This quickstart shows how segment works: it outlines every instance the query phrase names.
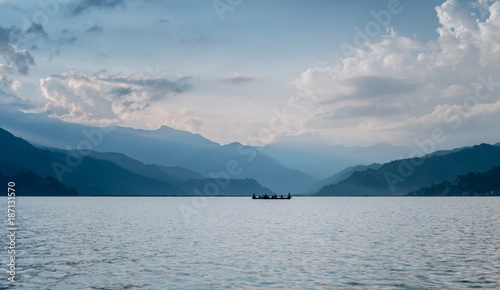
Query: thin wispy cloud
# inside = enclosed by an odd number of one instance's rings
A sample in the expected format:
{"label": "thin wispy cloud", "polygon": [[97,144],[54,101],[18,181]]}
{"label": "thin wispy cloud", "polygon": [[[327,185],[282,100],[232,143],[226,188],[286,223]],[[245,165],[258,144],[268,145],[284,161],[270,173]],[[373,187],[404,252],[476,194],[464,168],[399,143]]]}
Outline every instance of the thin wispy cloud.
{"label": "thin wispy cloud", "polygon": [[25,100],[20,98],[14,94],[12,93],[7,92],[1,89],[0,90],[0,104],[4,106],[7,106],[23,110],[31,109],[34,107],[33,105],[29,100]]}
{"label": "thin wispy cloud", "polygon": [[122,0],[82,0],[84,1],[73,2],[70,6],[70,11],[72,15],[76,16],[88,11],[92,9],[112,9],[118,7],[125,7],[125,2]]}
{"label": "thin wispy cloud", "polygon": [[42,25],[40,23],[32,22],[31,26],[26,30],[26,33],[29,34],[33,34],[39,36],[40,36],[43,38],[48,38],[48,34],[47,33],[44,29]]}
{"label": "thin wispy cloud", "polygon": [[223,82],[233,84],[238,84],[251,82],[255,80],[256,79],[250,76],[242,75],[235,73],[233,76],[233,77],[222,79]]}
{"label": "thin wispy cloud", "polygon": [[86,33],[97,33],[102,31],[103,29],[103,27],[99,25],[94,25],[92,26],[87,29],[86,28]]}

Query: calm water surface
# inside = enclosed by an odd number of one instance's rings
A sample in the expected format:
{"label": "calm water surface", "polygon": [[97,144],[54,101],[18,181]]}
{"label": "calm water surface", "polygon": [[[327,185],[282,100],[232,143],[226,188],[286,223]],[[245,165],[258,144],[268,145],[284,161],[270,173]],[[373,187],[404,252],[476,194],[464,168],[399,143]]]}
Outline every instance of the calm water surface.
{"label": "calm water surface", "polygon": [[[248,198],[92,198],[21,198],[17,200],[18,222],[17,287],[27,289],[116,289],[129,288],[160,289],[281,288],[314,289],[334,288],[385,289],[500,288],[500,198],[490,197],[481,198],[461,197],[454,198],[368,197],[295,198],[283,201],[255,200]],[[2,235],[2,265],[8,263],[6,221],[0,231]],[[3,271],[0,288],[7,288],[7,274]],[[0,208],[6,218],[6,196]]]}

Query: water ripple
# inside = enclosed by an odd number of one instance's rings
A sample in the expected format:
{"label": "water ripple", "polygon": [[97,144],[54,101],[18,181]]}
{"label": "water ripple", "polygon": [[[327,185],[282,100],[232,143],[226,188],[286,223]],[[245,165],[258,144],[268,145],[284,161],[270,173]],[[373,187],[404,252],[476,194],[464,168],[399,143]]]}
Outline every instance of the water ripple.
{"label": "water ripple", "polygon": [[[179,205],[193,206],[193,198],[18,198],[18,216],[17,289],[145,289],[256,288],[319,289],[330,288],[367,289],[431,289],[500,288],[500,230],[498,226],[500,198],[297,198],[287,201],[254,201],[249,198],[209,198],[205,207],[197,210],[187,221],[179,210]],[[5,278],[0,284],[0,289],[7,289]],[[0,233],[7,234],[4,227]],[[4,202],[1,211],[6,211]],[[2,250],[7,251],[5,242]]]}

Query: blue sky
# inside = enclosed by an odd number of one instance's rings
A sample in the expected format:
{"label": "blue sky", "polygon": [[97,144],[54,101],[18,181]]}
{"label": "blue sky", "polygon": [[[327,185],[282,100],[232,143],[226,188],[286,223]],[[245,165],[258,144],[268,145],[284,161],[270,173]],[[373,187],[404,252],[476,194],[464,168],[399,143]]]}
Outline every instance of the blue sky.
{"label": "blue sky", "polygon": [[[365,145],[378,143],[411,144],[430,137],[436,128],[444,130],[448,138],[444,147],[497,141],[494,126],[488,125],[498,117],[498,90],[485,100],[470,98],[481,84],[477,77],[497,79],[500,39],[498,33],[500,4],[496,1],[412,1],[408,0],[368,1],[134,1],[118,0],[96,1],[4,1],[0,2],[1,87],[2,105],[39,113],[67,121],[94,125],[103,123],[151,129],[164,125],[197,133],[222,143],[236,141],[261,144],[284,137],[332,144]],[[373,14],[390,16],[382,26]],[[345,47],[356,49],[346,54]],[[285,113],[289,118],[277,118]]]}

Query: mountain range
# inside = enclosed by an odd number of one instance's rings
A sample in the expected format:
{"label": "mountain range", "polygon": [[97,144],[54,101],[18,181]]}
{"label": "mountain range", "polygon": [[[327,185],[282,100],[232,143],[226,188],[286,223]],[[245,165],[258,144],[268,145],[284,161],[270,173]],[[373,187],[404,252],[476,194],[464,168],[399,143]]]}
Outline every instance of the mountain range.
{"label": "mountain range", "polygon": [[[38,114],[30,114],[17,111],[4,111],[0,116],[0,127],[5,129],[39,146],[48,148],[73,149],[80,147],[100,152],[111,152],[120,153],[138,161],[149,164],[157,164],[147,169],[143,168],[139,169],[152,175],[152,171],[178,170],[182,167],[190,171],[180,175],[184,179],[195,172],[206,178],[219,178],[220,173],[226,171],[227,165],[236,161],[241,169],[239,174],[230,176],[233,179],[244,179],[251,178],[275,192],[284,193],[300,193],[305,191],[317,181],[313,178],[297,170],[287,168],[275,159],[250,147],[237,143],[222,146],[199,135],[177,130],[164,126],[156,130],[143,130],[121,127],[103,128],[63,122]],[[189,178],[201,178],[192,176]],[[126,167],[124,163],[119,164]]]}
{"label": "mountain range", "polygon": [[[188,195],[247,195],[251,192],[258,192],[273,193],[269,189],[262,187],[254,179],[237,179],[229,181],[230,187],[218,186],[222,181],[215,179],[207,179],[199,174],[183,168],[148,165],[122,154],[97,152],[89,151],[84,154],[73,150],[67,151],[59,149],[44,149],[38,148],[0,128],[0,175],[3,180],[13,180],[20,185],[33,184],[34,186],[25,188],[28,192],[20,191],[20,195],[146,195],[167,195],[171,196]],[[217,191],[208,191],[203,188],[211,184],[211,188],[217,188]],[[50,192],[39,186],[45,183]]]}
{"label": "mountain range", "polygon": [[400,159],[400,156],[407,156],[411,149],[405,146],[399,146],[388,144],[377,144],[369,146],[355,146],[349,147],[342,145],[329,145],[307,142],[299,138],[293,137],[279,137],[271,143],[257,148],[260,151],[272,157],[281,162],[284,166],[299,170],[319,180],[328,178],[346,168],[362,164],[383,163],[392,160]]}
{"label": "mountain range", "polygon": [[301,193],[307,191],[311,186],[315,184],[316,180],[302,172],[284,167],[279,161],[251,147],[243,145],[239,143],[233,143],[219,147],[202,151],[183,162],[180,166],[196,171],[213,178],[218,177],[218,175],[229,175],[228,164],[234,164],[238,166],[238,172],[234,176],[240,178],[254,178],[262,185],[269,188],[278,193]]}
{"label": "mountain range", "polygon": [[98,127],[64,122],[39,114],[32,114],[0,109],[0,127],[4,128],[0,135],[0,178],[11,178],[24,179],[24,183],[54,190],[54,195],[97,195],[228,195],[274,194],[353,195],[403,195],[411,191],[445,181],[452,182],[457,176],[473,172],[483,172],[499,165],[498,146],[484,144],[436,152],[414,159],[401,159],[408,153],[409,147],[384,144],[363,147],[359,146],[349,147],[338,145],[308,144],[290,137],[281,137],[275,142],[259,147],[246,146],[236,142],[222,145],[207,139],[198,134],[177,130],[164,126],[156,130],[142,130],[124,127]]}
{"label": "mountain range", "polygon": [[[321,180],[347,167],[373,160],[373,156],[380,156],[376,160],[383,160],[388,152],[397,152],[406,148],[387,145],[364,147],[324,146],[319,144],[312,146],[293,145],[291,141],[270,144],[263,148],[245,146],[239,143],[223,145],[213,142],[199,135],[162,126],[156,130],[142,130],[124,127],[104,128],[64,122],[43,115],[4,109],[0,109],[0,127],[5,129],[37,146],[69,150],[81,147],[98,152],[112,152],[121,154],[146,164],[156,164],[147,170],[150,178],[153,171],[157,171],[188,169],[180,177],[185,178],[194,172],[206,178],[217,178],[226,171],[227,165],[236,162],[241,169],[237,176],[231,175],[232,179],[247,178],[255,179],[258,183],[276,193],[288,193],[297,194],[310,192],[314,185]],[[302,169],[313,172],[307,175]],[[128,168],[123,162],[120,166]],[[200,176],[191,176],[191,178],[200,178]],[[369,154],[372,150],[377,154]],[[176,180],[162,180],[171,182]],[[287,154],[278,154],[283,151]],[[92,157],[97,157],[96,152]]]}
{"label": "mountain range", "polygon": [[500,146],[485,144],[481,144],[475,146],[467,147],[457,150],[452,150],[447,154],[432,154],[419,158],[395,160],[384,164],[379,169],[373,169],[369,168],[363,171],[354,172],[350,177],[337,183],[323,187],[318,193],[320,195],[403,195],[429,185],[446,181],[452,181],[460,175],[466,174],[470,172],[484,172],[496,166],[500,166]]}
{"label": "mountain range", "polygon": [[166,166],[175,166],[185,159],[201,151],[221,146],[205,138],[200,135],[178,130],[163,126],[156,130],[143,130],[117,126],[112,127],[85,126],[80,124],[64,122],[60,120],[47,117],[43,115],[3,109],[0,113],[0,127],[34,144],[51,148],[72,149],[82,146],[91,147],[94,151],[123,153],[130,157],[146,163],[153,163]]}

